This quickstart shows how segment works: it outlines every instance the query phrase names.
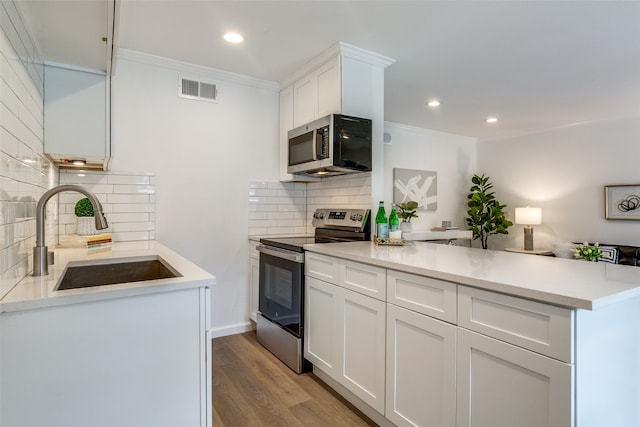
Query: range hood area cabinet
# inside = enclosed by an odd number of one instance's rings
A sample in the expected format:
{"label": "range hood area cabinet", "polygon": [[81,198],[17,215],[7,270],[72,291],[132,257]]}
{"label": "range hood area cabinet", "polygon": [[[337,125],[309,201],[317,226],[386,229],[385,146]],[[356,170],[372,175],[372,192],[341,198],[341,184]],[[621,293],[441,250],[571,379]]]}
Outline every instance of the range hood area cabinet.
{"label": "range hood area cabinet", "polygon": [[[280,181],[315,181],[319,178],[287,173],[288,157],[288,131],[299,126],[330,114],[344,114],[366,118],[383,123],[384,119],[384,94],[383,85],[379,84],[380,70],[393,63],[393,59],[340,42],[330,48],[306,65],[300,73],[285,82],[280,93],[280,130],[279,134],[280,156]],[[371,89],[377,87],[382,89],[378,91]]]}
{"label": "range hood area cabinet", "polygon": [[337,56],[309,74],[297,81],[292,85],[293,93],[293,128],[300,126],[330,114],[342,112],[341,97],[341,57]]}
{"label": "range hood area cabinet", "polygon": [[[78,169],[107,170],[109,158],[111,153],[110,140],[110,78],[104,73],[76,68],[67,68],[56,65],[45,65],[44,138],[45,154],[61,168]],[[76,165],[73,161],[85,161],[84,165]]]}

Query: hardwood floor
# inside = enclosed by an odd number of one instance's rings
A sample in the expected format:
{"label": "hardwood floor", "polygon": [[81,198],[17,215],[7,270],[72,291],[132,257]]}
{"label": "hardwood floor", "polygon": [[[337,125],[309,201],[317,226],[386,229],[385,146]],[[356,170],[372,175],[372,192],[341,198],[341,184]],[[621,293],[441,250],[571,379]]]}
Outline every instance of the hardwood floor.
{"label": "hardwood floor", "polygon": [[323,383],[312,373],[297,375],[256,341],[255,331],[213,339],[213,427],[294,426],[373,426],[377,425]]}

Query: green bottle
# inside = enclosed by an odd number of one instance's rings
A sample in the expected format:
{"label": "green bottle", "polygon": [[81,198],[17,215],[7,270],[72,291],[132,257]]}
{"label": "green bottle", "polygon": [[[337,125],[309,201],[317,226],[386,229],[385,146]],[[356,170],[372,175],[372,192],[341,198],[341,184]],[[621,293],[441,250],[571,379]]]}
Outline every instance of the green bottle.
{"label": "green bottle", "polygon": [[395,231],[399,230],[399,221],[396,210],[396,207],[395,202],[392,206],[389,218],[389,231]]}
{"label": "green bottle", "polygon": [[384,207],[384,201],[380,201],[379,206],[376,217],[376,236],[380,238],[389,238],[389,226]]}

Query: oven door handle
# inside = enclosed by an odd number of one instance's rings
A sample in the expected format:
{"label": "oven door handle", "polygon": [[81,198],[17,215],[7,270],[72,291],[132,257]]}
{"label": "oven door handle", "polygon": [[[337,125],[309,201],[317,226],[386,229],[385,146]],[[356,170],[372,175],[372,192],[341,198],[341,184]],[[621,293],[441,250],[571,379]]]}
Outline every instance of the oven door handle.
{"label": "oven door handle", "polygon": [[298,253],[289,251],[281,250],[274,248],[264,246],[260,245],[262,246],[257,246],[257,250],[262,253],[276,257],[281,258],[298,263],[304,263],[304,253]]}

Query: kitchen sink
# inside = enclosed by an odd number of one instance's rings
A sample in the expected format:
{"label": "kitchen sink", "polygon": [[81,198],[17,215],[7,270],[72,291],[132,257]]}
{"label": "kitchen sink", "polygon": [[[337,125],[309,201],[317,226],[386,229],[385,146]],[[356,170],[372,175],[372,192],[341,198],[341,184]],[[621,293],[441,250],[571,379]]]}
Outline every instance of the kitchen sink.
{"label": "kitchen sink", "polygon": [[180,277],[183,276],[158,256],[143,258],[139,257],[103,260],[89,263],[82,262],[69,264],[56,287],[56,290],[65,290],[143,281]]}

